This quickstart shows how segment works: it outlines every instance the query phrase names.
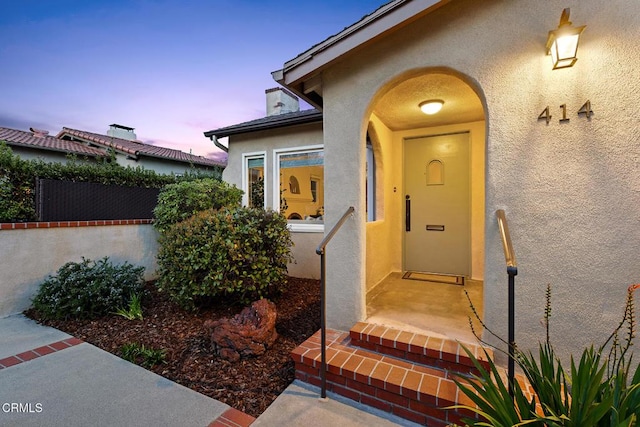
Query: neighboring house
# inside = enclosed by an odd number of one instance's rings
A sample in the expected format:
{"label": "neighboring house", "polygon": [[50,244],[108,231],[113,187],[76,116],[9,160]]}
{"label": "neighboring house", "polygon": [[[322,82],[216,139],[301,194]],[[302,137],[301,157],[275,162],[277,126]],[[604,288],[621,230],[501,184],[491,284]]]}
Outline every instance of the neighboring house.
{"label": "neighboring house", "polygon": [[0,141],[5,141],[14,153],[25,159],[40,159],[46,161],[66,163],[69,155],[73,155],[78,160],[83,161],[87,160],[94,161],[99,158],[109,158],[112,154],[119,165],[135,167],[140,166],[161,174],[183,174],[187,171],[195,169],[204,171],[224,168],[225,165],[218,161],[172,149],[150,145],[137,141],[133,128],[112,124],[107,135],[103,135],[74,129],[65,128],[54,137],[49,135],[47,131],[31,128],[30,132],[0,127]]}
{"label": "neighboring house", "polygon": [[243,204],[251,206],[259,205],[278,210],[281,206],[289,221],[292,233],[294,262],[289,265],[289,274],[298,277],[319,278],[319,266],[315,248],[322,238],[324,199],[324,184],[322,114],[319,110],[298,111],[298,97],[283,89],[267,90],[267,117],[236,125],[205,132],[206,136],[215,140],[228,137],[228,156],[227,167],[223,173],[224,180],[237,186],[244,191]]}
{"label": "neighboring house", "polygon": [[67,141],[74,141],[104,150],[112,150],[119,165],[135,167],[140,166],[164,174],[174,173],[180,175],[191,169],[209,170],[224,167],[220,162],[200,156],[190,154],[177,150],[146,144],[137,140],[133,128],[115,124],[111,124],[106,136],[104,135],[64,127],[58,134],[56,138]]}
{"label": "neighboring house", "polygon": [[15,154],[26,160],[33,159],[40,159],[44,161],[53,162],[66,163],[69,155],[75,156],[78,160],[82,160],[86,159],[93,160],[107,156],[106,151],[102,149],[88,146],[78,142],[62,140],[52,136],[49,136],[47,131],[40,130],[32,128],[30,132],[0,127],[0,141],[5,141]]}
{"label": "neighboring house", "polygon": [[[484,281],[484,321],[492,330],[507,337],[507,272],[495,211],[505,209],[518,261],[516,288],[516,340],[524,350],[544,338],[543,317],[546,284],[552,284],[552,339],[563,359],[593,343],[601,344],[622,317],[627,286],[640,280],[637,252],[640,241],[640,122],[635,115],[640,90],[640,3],[634,0],[574,0],[539,2],[497,0],[481,1],[395,0],[287,62],[272,77],[286,89],[322,111],[288,113],[205,133],[212,139],[229,136],[229,158],[224,177],[248,190],[255,177],[265,177],[265,206],[278,209],[280,190],[289,203],[288,162],[322,162],[322,225],[303,220],[292,220],[295,241],[317,242],[351,205],[357,213],[335,236],[327,253],[327,317],[330,326],[344,331],[366,318],[369,292],[394,272],[421,271]],[[548,31],[556,29],[562,9],[569,7],[575,25],[587,25],[579,41],[578,60],[573,67],[553,69],[546,47]],[[427,100],[443,101],[441,113],[426,116],[418,107]],[[297,177],[300,194],[318,172],[311,172]],[[310,268],[315,268],[311,243],[305,244]],[[303,117],[314,117],[312,122],[295,121]]]}

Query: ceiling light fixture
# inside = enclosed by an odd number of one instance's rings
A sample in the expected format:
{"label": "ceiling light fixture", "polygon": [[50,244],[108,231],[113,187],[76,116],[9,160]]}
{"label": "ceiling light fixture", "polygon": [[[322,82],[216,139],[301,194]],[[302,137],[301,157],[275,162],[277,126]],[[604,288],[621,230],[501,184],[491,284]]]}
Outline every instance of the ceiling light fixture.
{"label": "ceiling light fixture", "polygon": [[427,114],[428,115],[432,115],[437,113],[442,109],[444,102],[444,101],[438,99],[435,99],[431,100],[425,101],[419,104],[419,106],[423,113]]}
{"label": "ceiling light fixture", "polygon": [[577,52],[580,35],[587,26],[573,27],[571,21],[569,21],[570,9],[566,8],[562,12],[559,25],[556,30],[549,31],[546,45],[547,55],[551,55],[552,59],[553,69],[567,68],[573,66],[577,60]]}

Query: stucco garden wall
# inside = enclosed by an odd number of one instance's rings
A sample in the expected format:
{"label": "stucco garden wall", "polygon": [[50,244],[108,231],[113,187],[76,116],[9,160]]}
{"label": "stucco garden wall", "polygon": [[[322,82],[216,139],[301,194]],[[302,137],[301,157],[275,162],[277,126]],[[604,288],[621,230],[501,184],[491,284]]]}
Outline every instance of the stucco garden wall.
{"label": "stucco garden wall", "polygon": [[[387,85],[407,75],[429,69],[454,73],[472,85],[483,101],[487,118],[485,238],[485,319],[490,328],[506,337],[507,274],[495,218],[496,209],[506,209],[518,260],[519,274],[516,280],[516,339],[523,347],[532,346],[545,335],[540,320],[543,315],[545,286],[550,282],[553,287],[552,337],[563,357],[593,342],[602,343],[621,317],[627,285],[640,281],[637,247],[640,240],[640,192],[636,189],[640,178],[640,126],[635,113],[640,92],[637,66],[640,62],[640,4],[630,0],[614,0],[605,4],[595,0],[549,0],[542,8],[537,1],[454,1],[323,71],[326,166],[326,211],[338,214],[353,204],[358,212],[336,239],[342,250],[329,254],[328,319],[330,326],[346,330],[364,317],[366,230],[364,211],[364,138],[373,103]],[[548,30],[555,28],[564,7],[571,7],[571,19],[576,25],[587,24],[575,67],[553,71],[544,50]],[[588,120],[576,112],[589,99],[595,114]],[[549,105],[554,118],[547,124],[538,120],[538,115]],[[561,105],[566,103],[569,122],[559,123]],[[328,218],[329,225],[338,218]]]}
{"label": "stucco garden wall", "polygon": [[[250,153],[265,152],[265,178],[266,208],[273,208],[275,199],[274,179],[273,175],[274,167],[274,150],[279,149],[323,145],[322,123],[316,123],[264,131],[254,132],[248,134],[229,137],[228,164],[223,173],[223,179],[230,184],[235,184],[238,188],[242,188],[242,171],[243,153]],[[292,232],[292,240],[294,244],[292,248],[293,261],[288,266],[288,272],[290,276],[317,279],[320,275],[320,264],[319,257],[314,251],[324,236],[322,232]]]}
{"label": "stucco garden wall", "polygon": [[[157,233],[150,224],[136,224],[131,220],[131,225],[120,225],[78,226],[79,222],[65,222],[63,226],[48,227],[48,223],[28,223],[29,226],[36,226],[44,228],[14,229],[5,229],[9,224],[2,224],[3,228],[0,232],[0,259],[2,263],[0,270],[0,317],[22,312],[31,305],[30,301],[37,291],[40,284],[50,275],[55,274],[58,269],[67,262],[80,262],[83,257],[94,260],[108,256],[113,263],[122,263],[126,261],[132,264],[145,267],[145,280],[156,278]],[[113,223],[126,221],[93,221],[90,223]],[[15,224],[15,226],[25,226],[28,224]]]}

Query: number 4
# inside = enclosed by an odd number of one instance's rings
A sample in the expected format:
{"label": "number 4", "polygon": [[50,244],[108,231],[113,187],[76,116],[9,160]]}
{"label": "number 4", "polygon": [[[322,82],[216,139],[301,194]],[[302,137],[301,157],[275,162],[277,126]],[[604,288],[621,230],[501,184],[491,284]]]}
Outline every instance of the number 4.
{"label": "number 4", "polygon": [[587,119],[590,119],[591,114],[593,114],[593,112],[591,109],[591,104],[589,100],[587,100],[583,105],[578,112],[578,115],[582,114],[586,114],[585,115]]}
{"label": "number 4", "polygon": [[542,120],[542,119],[546,120],[546,122],[548,125],[552,117],[550,113],[549,106],[547,106],[540,114],[538,117],[538,120]]}

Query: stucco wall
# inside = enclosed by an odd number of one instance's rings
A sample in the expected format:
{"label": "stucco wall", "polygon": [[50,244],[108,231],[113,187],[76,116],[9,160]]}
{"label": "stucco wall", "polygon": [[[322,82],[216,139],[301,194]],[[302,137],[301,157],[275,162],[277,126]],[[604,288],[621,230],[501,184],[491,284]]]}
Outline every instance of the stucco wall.
{"label": "stucco wall", "polygon": [[184,174],[188,171],[214,169],[199,165],[191,165],[186,163],[145,156],[140,157],[139,160],[132,159],[120,154],[116,156],[117,163],[125,167],[129,166],[133,168],[142,167],[147,170],[152,170],[159,174],[172,174],[180,175]]}
{"label": "stucco wall", "polygon": [[292,240],[294,244],[292,248],[293,261],[288,264],[288,274],[293,277],[320,279],[320,256],[316,254],[316,249],[324,236],[322,233],[312,233],[292,232]]}
{"label": "stucco wall", "polygon": [[157,235],[152,225],[118,225],[112,226],[68,227],[14,230],[0,230],[0,258],[2,265],[0,269],[0,317],[22,312],[30,306],[30,301],[37,291],[39,284],[67,262],[80,262],[83,257],[94,260],[108,256],[113,263],[127,262],[145,267],[145,280],[155,278],[156,271]]}
{"label": "stucco wall", "polygon": [[[242,153],[266,152],[265,165],[265,178],[266,208],[274,208],[274,150],[288,148],[323,145],[322,123],[304,125],[251,133],[229,137],[228,164],[223,173],[223,179],[227,182],[242,188]],[[288,265],[288,273],[293,277],[319,278],[320,272],[319,257],[314,250],[323,238],[323,232],[292,232],[293,247],[291,252],[295,260]]]}
{"label": "stucco wall", "polygon": [[[36,159],[48,162],[55,162],[64,164],[68,163],[67,154],[62,152],[36,150],[28,148],[9,145],[10,148],[14,154],[25,160],[32,160]],[[96,159],[92,157],[88,157],[77,155],[75,160],[78,162],[83,162],[87,161],[91,163],[96,161]]]}
{"label": "stucco wall", "polygon": [[[640,238],[640,192],[636,191],[640,176],[640,126],[635,114],[640,88],[637,68],[640,61],[640,4],[634,0],[615,0],[605,3],[595,0],[549,0],[542,8],[538,2],[461,0],[450,3],[323,71],[325,138],[325,166],[327,170],[325,203],[329,225],[349,204],[364,213],[364,137],[372,103],[386,84],[408,72],[423,69],[451,70],[474,86],[485,106],[487,121],[487,160],[485,228],[485,320],[490,327],[506,337],[506,269],[494,214],[500,207],[506,210],[518,260],[516,307],[517,324],[516,339],[523,347],[532,346],[545,335],[539,320],[543,314],[545,285],[551,282],[553,289],[552,337],[563,356],[592,342],[601,343],[622,315],[626,287],[640,278],[637,249]],[[336,237],[342,250],[329,254],[329,326],[345,329],[364,318],[364,292],[366,288],[364,265],[366,223],[363,215],[357,214]],[[557,26],[561,10],[570,6],[572,22],[587,25],[580,44],[579,59],[573,68],[552,71],[544,49],[547,32]],[[589,120],[575,114],[587,99],[593,104],[594,116]],[[548,125],[536,118],[548,104],[554,117]],[[571,122],[559,124],[561,103],[566,104]]]}

